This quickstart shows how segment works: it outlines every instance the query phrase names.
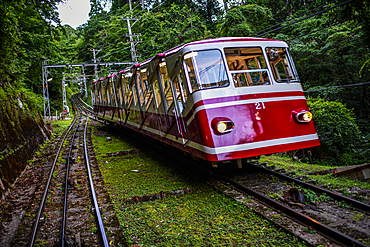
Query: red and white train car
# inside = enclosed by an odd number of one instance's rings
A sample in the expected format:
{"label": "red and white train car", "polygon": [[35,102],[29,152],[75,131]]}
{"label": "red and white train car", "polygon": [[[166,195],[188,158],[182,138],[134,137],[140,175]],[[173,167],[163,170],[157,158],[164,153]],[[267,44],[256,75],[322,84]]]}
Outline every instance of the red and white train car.
{"label": "red and white train car", "polygon": [[122,71],[94,82],[92,87],[94,110],[98,116],[143,133],[208,161],[240,160],[244,158],[285,151],[306,148],[319,145],[319,141],[294,64],[288,50],[288,45],[282,41],[268,39],[237,37],[229,37],[197,41],[181,45]]}

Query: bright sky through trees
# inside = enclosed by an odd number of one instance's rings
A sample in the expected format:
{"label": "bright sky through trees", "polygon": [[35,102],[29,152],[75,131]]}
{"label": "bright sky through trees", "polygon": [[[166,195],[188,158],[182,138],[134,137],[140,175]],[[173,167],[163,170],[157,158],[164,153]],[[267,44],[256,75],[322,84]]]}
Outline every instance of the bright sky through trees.
{"label": "bright sky through trees", "polygon": [[[89,17],[88,16],[90,9],[90,0],[66,0],[65,2],[58,5],[59,18],[61,19],[62,23],[62,25],[68,24],[69,25],[74,29],[82,24],[86,23]],[[109,3],[105,10],[109,10],[110,9],[110,5]],[[221,4],[222,4],[222,0],[218,0]]]}
{"label": "bright sky through trees", "polygon": [[82,24],[87,22],[88,18],[88,14],[90,10],[90,1],[88,0],[67,0],[67,1],[58,5],[58,8],[59,16],[62,22],[62,25],[68,24],[69,25],[73,28],[75,28]]}

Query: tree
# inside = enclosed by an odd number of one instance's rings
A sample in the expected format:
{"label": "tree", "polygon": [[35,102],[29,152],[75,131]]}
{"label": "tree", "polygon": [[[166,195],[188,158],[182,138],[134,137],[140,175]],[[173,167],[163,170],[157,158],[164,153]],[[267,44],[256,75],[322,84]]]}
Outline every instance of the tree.
{"label": "tree", "polygon": [[255,4],[249,4],[247,5],[235,6],[228,11],[224,19],[219,22],[218,27],[218,32],[219,36],[248,36],[252,34],[265,27],[267,23],[265,21],[272,17],[269,9]]}

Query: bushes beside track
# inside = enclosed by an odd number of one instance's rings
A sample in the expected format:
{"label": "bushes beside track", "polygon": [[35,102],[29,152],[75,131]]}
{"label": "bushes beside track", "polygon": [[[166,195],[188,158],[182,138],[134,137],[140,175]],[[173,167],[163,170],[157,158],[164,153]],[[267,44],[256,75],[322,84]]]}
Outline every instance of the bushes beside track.
{"label": "bushes beside track", "polygon": [[307,102],[310,109],[313,114],[315,126],[320,139],[321,145],[312,149],[312,156],[315,161],[329,165],[333,165],[340,166],[361,164],[369,161],[370,151],[369,141],[361,132],[358,127],[352,110],[346,108],[346,106],[337,100],[335,101],[329,101],[319,98],[308,98]]}

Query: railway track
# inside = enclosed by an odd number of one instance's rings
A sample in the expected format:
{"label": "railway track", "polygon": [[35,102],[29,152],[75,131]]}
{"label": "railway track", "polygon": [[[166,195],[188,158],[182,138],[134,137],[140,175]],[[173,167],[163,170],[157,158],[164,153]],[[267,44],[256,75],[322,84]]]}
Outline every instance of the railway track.
{"label": "railway track", "polygon": [[[290,206],[286,203],[280,202],[268,196],[264,193],[258,191],[251,188],[250,183],[248,183],[249,186],[244,185],[243,182],[238,182],[228,176],[223,175],[218,172],[213,172],[212,177],[236,189],[241,192],[256,198],[264,204],[285,215],[297,222],[306,226],[310,229],[314,229],[321,235],[335,243],[341,246],[369,246],[361,242],[350,236],[345,234],[340,231],[321,222],[317,219],[313,218],[302,212],[302,210],[298,210]],[[319,193],[325,193],[331,196],[333,195],[333,199],[339,200],[353,206],[356,206],[362,210],[365,214],[369,215],[370,211],[368,205],[326,189],[306,183],[297,180],[276,172],[258,167],[254,172],[259,173],[259,177],[261,177],[261,173],[270,174],[290,182],[295,182],[303,187],[312,189]],[[254,187],[258,187],[262,185],[262,181],[254,182]],[[238,175],[238,180],[244,180],[242,175]],[[348,214],[349,209],[346,210]],[[305,206],[302,203],[301,206]]]}
{"label": "railway track", "polygon": [[[107,192],[98,166],[90,136],[89,123],[88,118],[82,114],[76,115],[65,134],[59,140],[58,147],[48,153],[54,157],[39,169],[30,167],[26,172],[28,177],[36,176],[33,180],[37,183],[24,199],[8,206],[16,208],[22,204],[18,222],[14,234],[8,230],[7,235],[15,235],[0,240],[6,246],[38,246],[42,245],[53,246],[127,246],[121,227],[115,214],[113,205]],[[13,220],[9,225],[15,224]],[[26,193],[23,192],[16,198]]]}

